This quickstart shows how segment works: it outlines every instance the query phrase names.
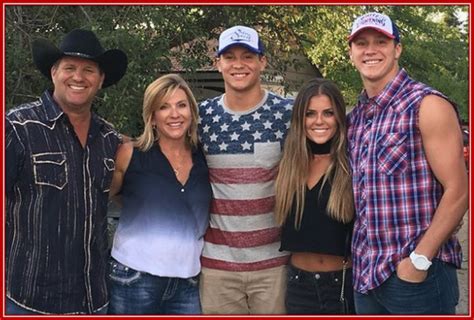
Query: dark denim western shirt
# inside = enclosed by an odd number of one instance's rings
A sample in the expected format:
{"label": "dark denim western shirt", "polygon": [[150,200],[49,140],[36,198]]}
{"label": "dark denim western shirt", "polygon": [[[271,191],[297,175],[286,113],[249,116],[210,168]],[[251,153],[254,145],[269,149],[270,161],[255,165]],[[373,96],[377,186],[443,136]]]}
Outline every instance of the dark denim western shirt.
{"label": "dark denim western shirt", "polygon": [[120,137],[110,124],[93,114],[86,144],[83,148],[68,118],[52,98],[51,93],[46,91],[38,101],[22,105],[8,112],[6,119],[5,155],[6,221],[6,292],[8,297],[21,306],[42,313],[93,313],[107,305],[106,266],[108,252],[106,215],[109,189],[115,164],[114,159]]}

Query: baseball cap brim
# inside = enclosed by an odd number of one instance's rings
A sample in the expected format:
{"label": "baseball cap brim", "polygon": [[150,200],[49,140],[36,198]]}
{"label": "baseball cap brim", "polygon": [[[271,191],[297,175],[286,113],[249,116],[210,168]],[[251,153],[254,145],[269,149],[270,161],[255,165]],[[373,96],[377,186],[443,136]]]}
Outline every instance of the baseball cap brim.
{"label": "baseball cap brim", "polygon": [[363,31],[370,29],[372,29],[378,32],[383,34],[389,38],[391,39],[395,39],[395,37],[393,34],[389,33],[384,30],[383,29],[372,26],[368,26],[360,29],[356,32],[348,37],[348,41],[350,42],[356,37]]}
{"label": "baseball cap brim", "polygon": [[217,52],[217,56],[219,56],[232,47],[236,46],[240,46],[245,48],[252,52],[260,55],[264,53],[260,50],[258,50],[251,46],[244,43],[230,43],[230,44],[226,46]]}

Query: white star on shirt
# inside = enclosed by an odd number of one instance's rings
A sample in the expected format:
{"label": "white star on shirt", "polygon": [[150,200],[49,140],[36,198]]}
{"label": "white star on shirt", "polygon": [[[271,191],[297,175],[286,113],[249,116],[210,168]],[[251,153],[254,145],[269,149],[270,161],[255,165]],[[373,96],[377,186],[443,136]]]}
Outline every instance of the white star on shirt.
{"label": "white star on shirt", "polygon": [[245,143],[241,144],[241,147],[242,145],[243,150],[251,150],[251,144],[246,141]]}
{"label": "white star on shirt", "polygon": [[217,136],[214,132],[210,137],[210,139],[211,143],[213,141],[217,141],[218,135]]}
{"label": "white star on shirt", "polygon": [[273,100],[273,104],[278,104],[281,100],[280,99],[275,97]]}
{"label": "white star on shirt", "polygon": [[209,102],[206,100],[201,103],[202,106],[206,106]]}
{"label": "white star on shirt", "polygon": [[266,103],[263,107],[264,110],[270,110],[271,109],[269,105],[267,104]]}
{"label": "white star on shirt", "polygon": [[257,131],[253,134],[252,134],[254,138],[255,142],[257,140],[259,140],[261,139],[261,135],[262,135],[259,131]]}
{"label": "white star on shirt", "polygon": [[228,125],[224,123],[225,124],[221,125],[221,131],[223,132],[228,130],[229,125]]}
{"label": "white star on shirt", "polygon": [[283,134],[279,129],[276,133],[275,131],[275,135],[277,139],[281,139],[283,138]]}
{"label": "white star on shirt", "polygon": [[221,151],[225,151],[227,150],[227,146],[228,146],[226,143],[222,142],[219,146],[219,147]]}
{"label": "white star on shirt", "polygon": [[252,116],[254,120],[259,120],[261,115],[261,114],[257,112],[252,115]]}
{"label": "white star on shirt", "polygon": [[240,117],[240,115],[232,115],[232,121],[234,121],[238,122]]}
{"label": "white star on shirt", "polygon": [[212,114],[213,110],[212,106],[209,106],[206,110],[206,114]]}
{"label": "white star on shirt", "polygon": [[213,122],[219,122],[220,118],[220,116],[218,115],[215,115],[213,118],[212,116]]}
{"label": "white star on shirt", "polygon": [[251,126],[249,123],[245,122],[245,123],[240,126],[242,126],[242,130],[250,130],[250,126]]}
{"label": "white star on shirt", "polygon": [[286,126],[287,129],[289,129],[290,125],[290,121],[286,122],[285,126]]}
{"label": "white star on shirt", "polygon": [[274,114],[275,119],[282,119],[283,114],[278,111]]}
{"label": "white star on shirt", "polygon": [[203,148],[205,152],[208,152],[208,145],[207,144],[203,144]]}
{"label": "white star on shirt", "polygon": [[263,123],[265,129],[271,129],[272,125],[272,124],[271,122],[267,120],[265,123]]}
{"label": "white star on shirt", "polygon": [[210,128],[211,127],[207,124],[202,128],[203,132],[204,133],[208,133]]}
{"label": "white star on shirt", "polygon": [[292,110],[292,104],[290,103],[288,103],[285,107],[286,110]]}
{"label": "white star on shirt", "polygon": [[235,132],[230,135],[231,139],[231,141],[238,141],[239,135],[240,134],[238,134]]}

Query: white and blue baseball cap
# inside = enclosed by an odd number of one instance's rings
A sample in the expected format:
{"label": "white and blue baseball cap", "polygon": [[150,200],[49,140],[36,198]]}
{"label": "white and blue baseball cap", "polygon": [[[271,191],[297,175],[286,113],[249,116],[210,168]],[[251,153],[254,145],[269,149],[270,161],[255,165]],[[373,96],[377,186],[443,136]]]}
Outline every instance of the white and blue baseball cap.
{"label": "white and blue baseball cap", "polygon": [[397,27],[393,21],[387,15],[375,12],[371,12],[358,17],[353,23],[350,35],[348,37],[348,41],[350,42],[362,31],[368,29],[373,29],[396,41],[396,42],[400,42],[399,32]]}
{"label": "white and blue baseball cap", "polygon": [[229,28],[222,32],[219,38],[219,43],[217,55],[218,56],[222,55],[221,54],[232,46],[237,45],[242,46],[255,53],[261,55],[263,55],[264,50],[263,45],[256,30],[249,27],[243,26],[236,26]]}

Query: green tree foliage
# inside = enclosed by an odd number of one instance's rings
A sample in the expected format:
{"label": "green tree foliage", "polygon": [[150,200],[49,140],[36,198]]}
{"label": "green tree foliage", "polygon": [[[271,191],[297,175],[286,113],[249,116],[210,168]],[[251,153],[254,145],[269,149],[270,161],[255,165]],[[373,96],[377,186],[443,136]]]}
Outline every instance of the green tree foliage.
{"label": "green tree foliage", "polygon": [[282,73],[290,66],[298,65],[295,55],[304,54],[320,71],[323,76],[335,80],[343,91],[349,106],[354,103],[361,88],[359,76],[348,59],[347,35],[354,17],[362,13],[375,10],[389,14],[397,23],[401,32],[403,52],[400,64],[416,79],[427,83],[445,93],[460,106],[461,116],[468,119],[468,38],[466,27],[455,17],[458,12],[468,13],[468,6],[247,6],[72,6],[4,6],[5,13],[6,73],[6,109],[36,98],[44,89],[52,85],[35,68],[31,59],[31,40],[42,36],[57,44],[66,33],[75,28],[91,29],[99,36],[105,48],[120,48],[126,52],[129,58],[129,66],[126,76],[115,86],[102,90],[96,105],[97,112],[115,124],[117,128],[128,135],[135,136],[141,132],[141,109],[143,93],[147,85],[162,73],[179,71],[191,75],[197,70],[212,66],[212,54],[209,48],[209,41],[216,38],[224,28],[238,24],[254,26],[262,35],[272,65],[277,75]]}
{"label": "green tree foliage", "polygon": [[298,36],[307,54],[325,77],[335,80],[343,91],[349,106],[353,105],[362,87],[359,75],[348,59],[348,50],[347,35],[352,22],[356,16],[371,11],[383,12],[391,17],[396,22],[401,34],[401,41],[403,48],[400,65],[405,68],[412,77],[426,83],[448,95],[459,106],[461,115],[464,120],[468,120],[468,37],[466,27],[455,17],[456,13],[462,12],[467,13],[468,6],[308,6],[299,8],[299,22],[292,28]]}

